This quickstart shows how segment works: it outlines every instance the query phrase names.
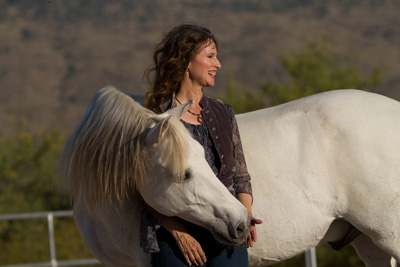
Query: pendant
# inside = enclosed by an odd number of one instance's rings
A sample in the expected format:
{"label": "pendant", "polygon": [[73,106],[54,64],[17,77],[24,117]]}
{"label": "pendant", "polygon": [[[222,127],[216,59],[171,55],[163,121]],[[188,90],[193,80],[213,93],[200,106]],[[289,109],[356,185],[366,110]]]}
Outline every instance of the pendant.
{"label": "pendant", "polygon": [[197,115],[197,121],[201,124],[203,124],[204,121],[202,116],[201,115]]}
{"label": "pendant", "polygon": [[197,121],[201,124],[203,124],[204,120],[202,116],[201,117],[201,113],[195,113],[190,110],[187,110],[189,113],[195,116],[197,116]]}

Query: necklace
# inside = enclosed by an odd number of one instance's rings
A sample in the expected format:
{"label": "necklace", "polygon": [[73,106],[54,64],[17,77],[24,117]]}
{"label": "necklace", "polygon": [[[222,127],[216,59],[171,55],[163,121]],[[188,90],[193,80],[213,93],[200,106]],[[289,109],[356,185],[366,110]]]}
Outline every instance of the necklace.
{"label": "necklace", "polygon": [[191,114],[195,116],[197,116],[197,121],[201,124],[203,124],[204,121],[202,115],[201,117],[201,113],[195,113],[188,109],[187,111]]}
{"label": "necklace", "polygon": [[[201,114],[202,113],[196,113],[188,109],[187,112],[188,112],[193,115],[196,116],[197,116],[197,122],[200,122],[198,123],[203,124],[204,120]],[[180,104],[182,103],[175,97],[176,101]]]}

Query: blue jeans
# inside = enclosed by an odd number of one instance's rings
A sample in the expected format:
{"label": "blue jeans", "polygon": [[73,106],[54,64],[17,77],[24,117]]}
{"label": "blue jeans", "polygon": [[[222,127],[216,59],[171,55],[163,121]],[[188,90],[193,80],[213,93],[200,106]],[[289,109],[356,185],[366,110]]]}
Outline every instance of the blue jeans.
{"label": "blue jeans", "polygon": [[[193,224],[181,220],[181,221],[189,232],[200,244],[207,258],[207,262],[199,266],[208,267],[248,267],[248,258],[247,247],[239,245],[235,247],[227,247],[220,244],[216,241],[208,230]],[[162,227],[157,232],[157,238],[160,249],[160,252],[151,254],[151,263],[153,267],[184,267],[188,266],[184,257],[171,234]]]}

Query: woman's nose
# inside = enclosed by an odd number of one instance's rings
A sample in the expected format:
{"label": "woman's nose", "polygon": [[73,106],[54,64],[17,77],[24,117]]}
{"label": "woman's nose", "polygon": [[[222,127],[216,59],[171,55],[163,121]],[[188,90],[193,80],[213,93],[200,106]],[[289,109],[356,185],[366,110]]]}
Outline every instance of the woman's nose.
{"label": "woman's nose", "polygon": [[219,60],[216,58],[215,63],[215,67],[219,68],[217,69],[221,68],[221,64]]}

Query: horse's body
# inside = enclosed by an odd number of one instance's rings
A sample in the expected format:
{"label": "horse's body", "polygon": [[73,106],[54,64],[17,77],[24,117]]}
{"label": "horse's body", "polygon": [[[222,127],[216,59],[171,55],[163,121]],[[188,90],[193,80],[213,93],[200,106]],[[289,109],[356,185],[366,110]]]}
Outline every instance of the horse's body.
{"label": "horse's body", "polygon": [[[252,178],[254,200],[253,212],[256,217],[263,219],[263,224],[257,226],[258,240],[253,248],[249,248],[250,266],[264,266],[285,260],[321,243],[340,240],[352,224],[363,233],[351,243],[368,267],[379,267],[390,266],[391,256],[400,263],[400,106],[398,102],[379,95],[353,90],[341,90],[316,95],[271,108],[239,115],[237,117],[247,164]],[[207,192],[199,191],[194,195],[187,191],[179,192],[175,189],[159,198],[155,197],[151,186],[154,182],[140,182],[138,188],[145,200],[158,211],[170,216],[177,215],[208,228],[218,236],[223,235],[222,241],[233,240],[237,243],[244,239],[231,229],[247,222],[239,205],[220,184],[216,177],[210,173],[206,162],[202,160],[194,140],[189,138],[188,143],[197,156],[189,158],[187,165],[197,161],[191,169],[200,170],[192,173],[193,183],[198,183],[197,177],[202,172],[207,174],[200,177],[209,185]],[[105,209],[100,205],[86,206],[84,198],[74,203],[74,216],[78,227],[89,249],[95,257],[110,266],[135,266],[135,257],[139,266],[149,266],[149,255],[144,253],[139,245],[139,224],[141,208],[135,194],[131,192],[130,202],[123,202],[119,209]],[[216,194],[223,195],[217,201],[221,207],[203,208],[216,203],[208,203]],[[209,219],[198,219],[199,214],[207,218],[217,217],[226,227]],[[164,191],[171,189],[160,179]],[[152,145],[150,152],[156,154],[157,146]],[[177,209],[175,203],[188,203]],[[171,185],[171,179],[163,175],[164,179]],[[179,182],[177,188],[185,186],[185,182]],[[202,201],[192,202],[193,197]],[[170,196],[170,192],[175,192],[176,196]],[[187,199],[182,193],[191,195]],[[193,190],[188,187],[184,190]]]}
{"label": "horse's body", "polygon": [[379,95],[353,90],[341,90],[316,95],[275,107],[237,116],[247,164],[251,174],[254,193],[254,214],[265,222],[257,227],[259,240],[254,248],[248,249],[252,263],[261,262],[270,263],[283,260],[326,241],[337,241],[347,231],[348,225],[343,220],[349,222],[372,240],[373,244],[365,236],[361,236],[352,243],[368,266],[390,266],[390,255],[400,261],[400,103]]}

